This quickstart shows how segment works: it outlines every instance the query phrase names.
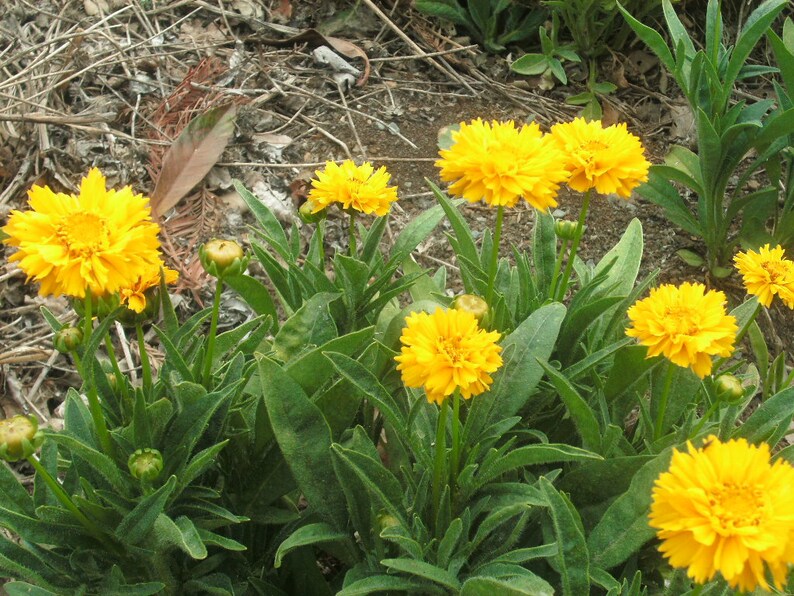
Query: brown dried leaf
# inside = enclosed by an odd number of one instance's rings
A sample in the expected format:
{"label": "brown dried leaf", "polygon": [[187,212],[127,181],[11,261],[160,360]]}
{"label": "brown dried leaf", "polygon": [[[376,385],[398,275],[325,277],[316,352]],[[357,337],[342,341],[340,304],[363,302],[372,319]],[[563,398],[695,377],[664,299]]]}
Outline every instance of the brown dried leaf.
{"label": "brown dried leaf", "polygon": [[356,45],[348,41],[338,38],[324,35],[315,29],[307,29],[296,35],[287,39],[275,39],[265,38],[261,39],[262,42],[272,46],[281,47],[290,46],[299,43],[306,43],[312,48],[324,45],[329,46],[338,53],[349,58],[361,58],[364,62],[363,73],[356,82],[356,86],[364,86],[370,75],[371,66],[366,52]]}
{"label": "brown dried leaf", "polygon": [[154,190],[150,198],[153,217],[161,216],[173,207],[195,186],[199,183],[219,159],[234,131],[236,108],[235,104],[227,104],[212,109],[193,119],[185,128],[164,156],[162,168]]}

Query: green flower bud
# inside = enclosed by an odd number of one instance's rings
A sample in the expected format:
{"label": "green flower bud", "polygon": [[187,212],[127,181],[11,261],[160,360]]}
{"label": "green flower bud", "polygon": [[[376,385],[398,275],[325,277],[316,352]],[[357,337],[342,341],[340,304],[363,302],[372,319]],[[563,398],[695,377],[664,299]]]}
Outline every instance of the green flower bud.
{"label": "green flower bud", "polygon": [[396,527],[400,525],[400,521],[394,516],[382,510],[376,517],[376,525],[378,534],[389,528]]}
{"label": "green flower bud", "polygon": [[299,208],[298,212],[301,219],[304,223],[310,224],[319,222],[326,218],[327,214],[327,209],[323,209],[314,213],[314,204],[309,201],[305,201]]}
{"label": "green flower bud", "polygon": [[0,420],[0,458],[10,462],[29,457],[40,447],[44,439],[42,431],[38,429],[38,420],[32,416],[16,415],[11,418]]}
{"label": "green flower bud", "polygon": [[471,294],[465,294],[456,297],[453,303],[453,307],[457,310],[469,312],[476,318],[478,322],[481,322],[489,312],[489,308],[487,302],[481,297]]}
{"label": "green flower bud", "polygon": [[82,344],[83,338],[83,332],[79,327],[65,326],[55,333],[53,340],[54,347],[61,353],[69,353],[77,349]]}
{"label": "green flower bud", "polygon": [[557,220],[554,225],[555,233],[560,239],[567,240],[572,240],[576,237],[577,224],[578,223],[566,220]]}
{"label": "green flower bud", "polygon": [[211,275],[218,278],[222,278],[226,276],[231,276],[240,275],[246,268],[248,261],[241,246],[234,240],[213,239],[202,245],[199,249],[200,260],[205,270]]}
{"label": "green flower bud", "polygon": [[150,482],[156,479],[162,471],[163,467],[163,459],[161,454],[158,450],[151,448],[139,449],[132,453],[128,459],[128,467],[132,476],[144,482]]}
{"label": "green flower bud", "polygon": [[718,400],[729,405],[735,405],[742,401],[745,392],[740,380],[735,376],[731,374],[723,374],[717,378],[715,384],[716,396]]}

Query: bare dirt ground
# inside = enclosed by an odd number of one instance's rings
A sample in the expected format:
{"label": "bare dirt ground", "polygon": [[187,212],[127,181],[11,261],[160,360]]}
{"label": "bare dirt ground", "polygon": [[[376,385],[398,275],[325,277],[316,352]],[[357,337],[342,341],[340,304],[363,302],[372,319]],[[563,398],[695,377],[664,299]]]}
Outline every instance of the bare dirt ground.
{"label": "bare dirt ground", "polygon": [[[79,0],[7,0],[0,25],[0,226],[12,209],[24,209],[27,189],[35,183],[70,192],[91,166],[99,166],[112,186],[128,184],[146,195],[153,190],[166,148],[189,120],[206,109],[232,101],[239,107],[233,140],[207,178],[161,219],[168,265],[181,271],[181,308],[187,313],[205,301],[208,283],[195,257],[197,244],[219,235],[246,240],[250,218],[230,181],[237,178],[289,223],[312,175],[325,161],[349,158],[387,166],[401,192],[389,233],[434,203],[424,178],[436,179],[437,134],[442,127],[473,118],[535,120],[544,128],[577,114],[564,98],[578,92],[584,75],[571,65],[571,86],[542,90],[538,80],[510,75],[507,58],[488,56],[465,38],[413,11],[408,1],[277,0],[159,1]],[[0,247],[0,406],[6,416],[25,410],[51,420],[67,388],[79,383],[70,362],[52,348],[51,335],[38,310],[44,305],[65,320],[72,310],[64,299],[40,298],[18,269],[6,262],[12,250]],[[690,124],[678,91],[654,59],[638,44],[623,54],[614,54],[601,65],[601,75],[620,87],[604,104],[605,122],[625,121],[647,146],[652,161],[659,162],[670,142],[692,143]],[[698,244],[668,224],[656,207],[635,196],[629,201],[602,197],[593,203],[581,256],[596,261],[616,242],[632,218],[641,219],[646,239],[643,275],[660,268],[659,281],[703,280],[703,272],[683,266],[674,251]],[[505,242],[527,248],[534,216],[530,207],[520,206],[506,215]],[[419,249],[419,262],[430,269],[455,262],[441,229]],[[773,311],[774,325],[765,325],[773,341],[792,349],[794,333],[790,312]],[[474,229],[489,227],[494,214],[483,205],[464,207]],[[576,219],[580,197],[562,194],[556,216]],[[229,295],[226,324],[247,316],[244,308]],[[345,241],[332,215],[327,241],[332,248]],[[724,286],[735,305],[744,296],[740,284],[733,278]],[[129,365],[135,365],[135,347],[119,338]],[[317,47],[335,45],[332,57]]]}

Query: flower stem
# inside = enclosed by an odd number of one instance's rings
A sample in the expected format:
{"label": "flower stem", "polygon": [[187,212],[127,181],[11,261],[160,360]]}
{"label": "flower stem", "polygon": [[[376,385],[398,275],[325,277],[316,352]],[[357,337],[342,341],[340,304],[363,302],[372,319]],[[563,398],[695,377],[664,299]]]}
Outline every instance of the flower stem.
{"label": "flower stem", "polygon": [[93,319],[91,292],[87,290],[84,299],[84,304],[83,323],[84,327],[83,336],[83,347],[87,346],[90,340],[93,328]]}
{"label": "flower stem", "polygon": [[668,400],[676,365],[668,361],[668,365],[665,378],[656,419],[654,433],[654,440],[658,440],[661,436],[664,426],[664,422]]}
{"label": "flower stem", "polygon": [[457,479],[459,471],[459,464],[461,447],[460,442],[460,392],[456,388],[453,398],[452,442],[451,467],[450,473],[451,479],[450,484],[453,488],[453,493],[457,486]]}
{"label": "flower stem", "polygon": [[433,477],[433,523],[435,524],[437,520],[440,507],[440,501],[442,489],[442,480],[444,476],[446,449],[446,426],[448,405],[446,398],[441,404],[439,413],[436,439],[435,444],[435,455]]}
{"label": "flower stem", "polygon": [[689,438],[695,438],[702,429],[705,424],[711,416],[717,409],[719,405],[719,401],[715,398],[713,402],[706,411],[699,421],[697,425],[691,434]]}
{"label": "flower stem", "polygon": [[500,245],[504,211],[504,206],[498,206],[494,231],[491,257],[488,275],[488,284],[486,294],[486,302],[490,308],[494,308],[492,303],[495,280],[497,272],[499,251]]}
{"label": "flower stem", "polygon": [[549,298],[554,299],[556,295],[556,290],[562,265],[562,261],[569,244],[569,240],[566,238],[562,240],[561,246],[556,258],[549,292],[548,294]]}
{"label": "flower stem", "polygon": [[144,395],[148,397],[152,384],[152,376],[151,365],[148,357],[142,325],[139,322],[136,326],[136,332],[139,350],[142,374],[142,383]]}
{"label": "flower stem", "polygon": [[112,344],[112,340],[109,332],[106,332],[104,340],[105,346],[113,369],[113,373],[116,378],[118,387],[120,388],[122,396],[125,401],[129,401],[130,398],[129,391],[125,378],[121,371],[116,355],[115,350]]}
{"label": "flower stem", "polygon": [[588,210],[591,197],[592,189],[588,189],[584,195],[582,206],[580,212],[574,237],[567,263],[563,275],[562,280],[558,288],[555,288],[557,301],[562,301],[566,293],[568,284],[581,238],[583,235],[585,221]]}
{"label": "flower stem", "polygon": [[27,460],[33,467],[38,475],[47,485],[51,490],[55,496],[74,516],[92,536],[101,542],[106,542],[106,538],[100,530],[77,507],[58,481],[52,477],[45,467],[43,466],[35,455],[31,455]]}
{"label": "flower stem", "polygon": [[218,279],[215,292],[212,309],[210,326],[207,343],[207,349],[205,356],[202,378],[204,386],[209,390],[212,364],[219,314],[220,301],[223,288],[222,280]]}
{"label": "flower stem", "polygon": [[350,215],[349,226],[349,256],[355,258],[357,253],[357,245],[355,231],[356,233],[356,214],[351,210],[349,214]]}
{"label": "flower stem", "polygon": [[102,449],[104,453],[112,457],[113,451],[112,444],[100,403],[96,387],[93,382],[88,382],[86,395],[88,402],[89,409],[98,437]]}

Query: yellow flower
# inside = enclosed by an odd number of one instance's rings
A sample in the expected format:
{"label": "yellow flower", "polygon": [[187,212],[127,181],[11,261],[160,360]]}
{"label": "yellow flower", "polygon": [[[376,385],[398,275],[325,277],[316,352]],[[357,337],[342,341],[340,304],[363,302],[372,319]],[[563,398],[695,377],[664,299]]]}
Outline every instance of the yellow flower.
{"label": "yellow flower", "polygon": [[135,283],[120,289],[121,303],[126,305],[130,309],[137,313],[142,313],[146,307],[146,291],[150,289],[159,287],[160,281],[160,269],[162,268],[164,275],[166,284],[172,284],[176,282],[178,278],[178,272],[167,267],[161,262],[156,265],[148,266],[137,279]]}
{"label": "yellow flower", "polygon": [[662,541],[660,550],[674,568],[687,568],[688,577],[701,584],[712,580],[718,571],[733,589],[752,591],[758,586],[765,590],[769,588],[765,575],[767,568],[778,589],[785,583],[788,566],[794,559],[794,468],[782,458],[771,464],[769,445],[752,446],[743,438],[722,443],[712,435],[699,450],[688,444],[688,454],[674,450],[670,468],[657,479],[653,492],[650,516],[650,523]]}
{"label": "yellow flower", "polygon": [[779,245],[772,249],[767,243],[757,253],[751,250],[739,254],[734,257],[737,269],[743,277],[743,281],[748,293],[758,296],[760,303],[767,307],[771,305],[774,295],[778,295],[788,308],[794,309],[794,263],[784,257],[784,249]]}
{"label": "yellow flower", "polygon": [[470,312],[453,309],[448,310],[438,309],[432,315],[425,312],[414,312],[408,316],[400,340],[403,345],[400,355],[394,359],[400,364],[396,368],[401,371],[403,381],[407,387],[424,387],[428,400],[440,404],[458,388],[465,399],[480,394],[487,390],[492,381],[491,374],[502,366],[501,347],[495,343],[499,338],[499,332],[488,332],[479,328],[476,318]]}
{"label": "yellow flower", "polygon": [[472,203],[484,200],[488,205],[514,207],[520,197],[536,208],[543,211],[557,205],[556,197],[560,184],[569,177],[564,165],[564,158],[548,135],[543,134],[536,123],[517,127],[513,121],[501,122],[497,121],[487,122],[477,119],[469,123],[460,123],[460,129],[452,133],[453,145],[439,152],[440,158],[435,164],[440,170],[440,176],[443,181],[452,183],[449,188],[451,194],[462,197]]}
{"label": "yellow flower", "polygon": [[605,194],[615,193],[624,198],[630,197],[631,190],[648,179],[649,162],[645,159],[643,146],[638,138],[627,131],[626,123],[603,127],[600,121],[586,121],[582,118],[577,118],[570,122],[557,124],[552,127],[550,133],[565,156],[566,166],[570,173],[567,185],[574,190],[584,192],[594,188],[598,193]]}
{"label": "yellow flower", "polygon": [[321,211],[333,203],[340,203],[343,209],[352,209],[367,214],[385,215],[389,212],[391,203],[397,200],[397,187],[388,186],[391,176],[383,166],[376,171],[368,161],[358,167],[353,161],[347,160],[340,165],[333,162],[327,162],[325,168],[315,172],[316,178],[311,181],[312,186],[307,199],[313,206],[312,214]]}
{"label": "yellow flower", "polygon": [[701,379],[712,371],[711,355],[726,357],[732,355],[737,329],[736,318],[726,314],[725,307],[726,298],[723,292],[707,290],[703,284],[686,282],[678,287],[666,283],[652,290],[649,297],[636,302],[627,311],[633,326],[625,331],[628,336],[638,338],[641,344],[648,347],[648,359],[662,354],[677,366],[690,367]]}
{"label": "yellow flower", "polygon": [[111,294],[135,282],[145,268],[160,262],[158,233],[160,227],[151,221],[148,199],[134,194],[129,186],[116,190],[106,190],[105,177],[95,167],[83,178],[78,196],[54,192],[48,187],[35,186],[28,192],[30,211],[12,211],[3,231],[9,236],[4,242],[19,249],[8,260],[16,261],[29,278],[40,282],[40,295],[55,294],[83,298],[88,290],[95,296]]}

